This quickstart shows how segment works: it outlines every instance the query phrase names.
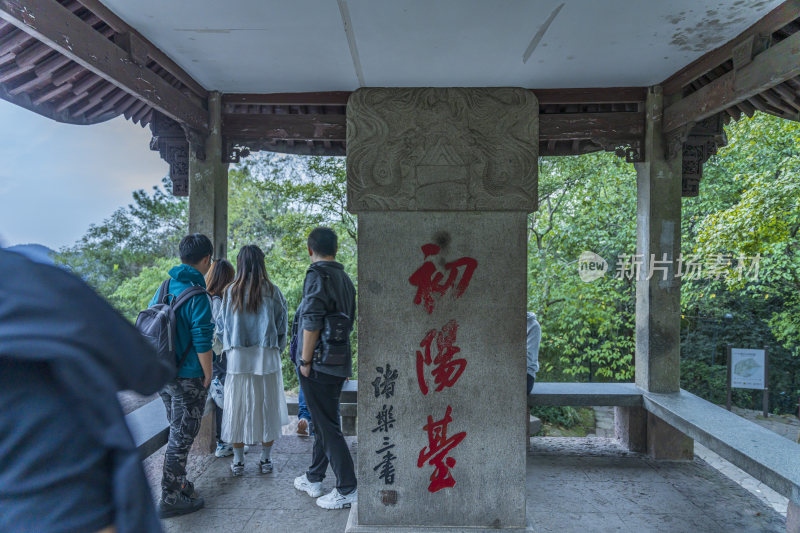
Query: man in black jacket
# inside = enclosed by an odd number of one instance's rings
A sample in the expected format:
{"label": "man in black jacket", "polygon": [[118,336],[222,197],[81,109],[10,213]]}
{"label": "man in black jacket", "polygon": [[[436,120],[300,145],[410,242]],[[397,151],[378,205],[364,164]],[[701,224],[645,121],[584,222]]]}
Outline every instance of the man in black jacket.
{"label": "man in black jacket", "polygon": [[[306,273],[302,300],[299,307],[298,350],[299,379],[312,419],[315,436],[311,466],[305,474],[295,479],[294,487],[317,499],[317,505],[326,509],[337,509],[348,508],[357,501],[357,486],[353,461],[342,432],[339,417],[339,404],[341,391],[345,380],[352,375],[352,361],[349,339],[346,347],[348,355],[343,365],[331,365],[314,362],[315,353],[322,349],[320,339],[326,317],[340,312],[350,318],[350,330],[355,316],[355,287],[341,264],[335,261],[339,240],[331,228],[317,227],[308,236],[308,249],[312,265]],[[336,486],[329,494],[322,496],[321,485],[329,462],[337,478]]]}

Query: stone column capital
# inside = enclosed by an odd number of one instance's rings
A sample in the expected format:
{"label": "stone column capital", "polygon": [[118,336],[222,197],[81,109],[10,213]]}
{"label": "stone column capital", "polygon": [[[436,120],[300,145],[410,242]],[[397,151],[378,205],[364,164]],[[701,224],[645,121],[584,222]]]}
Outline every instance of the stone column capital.
{"label": "stone column capital", "polygon": [[350,96],[347,112],[347,149],[348,209],[355,213],[370,211],[534,211],[537,207],[538,147],[539,128],[537,99],[530,90],[519,88],[360,88]]}

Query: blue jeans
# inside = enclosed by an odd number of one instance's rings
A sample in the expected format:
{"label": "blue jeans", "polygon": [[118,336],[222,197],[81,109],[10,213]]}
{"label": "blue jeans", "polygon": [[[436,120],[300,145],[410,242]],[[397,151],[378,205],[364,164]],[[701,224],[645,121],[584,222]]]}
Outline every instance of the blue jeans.
{"label": "blue jeans", "polygon": [[[306,403],[302,387],[301,386],[299,390],[298,405],[298,419],[305,419],[310,422],[311,420],[311,416]],[[300,378],[300,373],[297,369],[298,379]]]}

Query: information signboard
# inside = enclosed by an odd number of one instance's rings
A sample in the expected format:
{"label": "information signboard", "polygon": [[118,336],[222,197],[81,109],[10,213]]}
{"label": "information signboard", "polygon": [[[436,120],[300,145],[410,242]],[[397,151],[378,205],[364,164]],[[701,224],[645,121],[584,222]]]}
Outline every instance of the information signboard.
{"label": "information signboard", "polygon": [[758,349],[731,348],[731,388],[755,389],[762,390],[766,388],[765,379],[765,349]]}
{"label": "information signboard", "polygon": [[762,349],[734,348],[728,344],[727,349],[727,397],[726,406],[730,411],[732,403],[732,388],[762,390],[762,408],[763,416],[767,418],[769,410],[769,390],[768,386],[769,364],[768,346]]}

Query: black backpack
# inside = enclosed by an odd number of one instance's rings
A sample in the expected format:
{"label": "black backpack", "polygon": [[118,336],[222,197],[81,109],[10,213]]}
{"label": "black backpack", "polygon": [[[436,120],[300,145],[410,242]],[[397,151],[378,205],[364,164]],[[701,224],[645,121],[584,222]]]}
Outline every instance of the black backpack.
{"label": "black backpack", "polygon": [[320,364],[332,366],[339,366],[347,364],[351,355],[349,340],[349,335],[353,328],[353,320],[345,313],[337,310],[337,302],[329,290],[331,281],[329,273],[322,267],[313,265],[308,269],[318,273],[322,279],[325,289],[334,305],[334,309],[327,312],[324,318],[323,326],[317,346],[313,355],[313,362]]}
{"label": "black backpack", "polygon": [[176,353],[175,349],[177,326],[177,310],[194,296],[207,293],[205,289],[199,286],[192,286],[183,291],[177,298],[169,292],[170,279],[166,279],[159,288],[157,303],[151,307],[140,312],[137,318],[135,327],[155,349],[159,359],[169,367],[175,369],[175,375],[185,361],[193,344],[191,340],[176,367],[175,365]]}

